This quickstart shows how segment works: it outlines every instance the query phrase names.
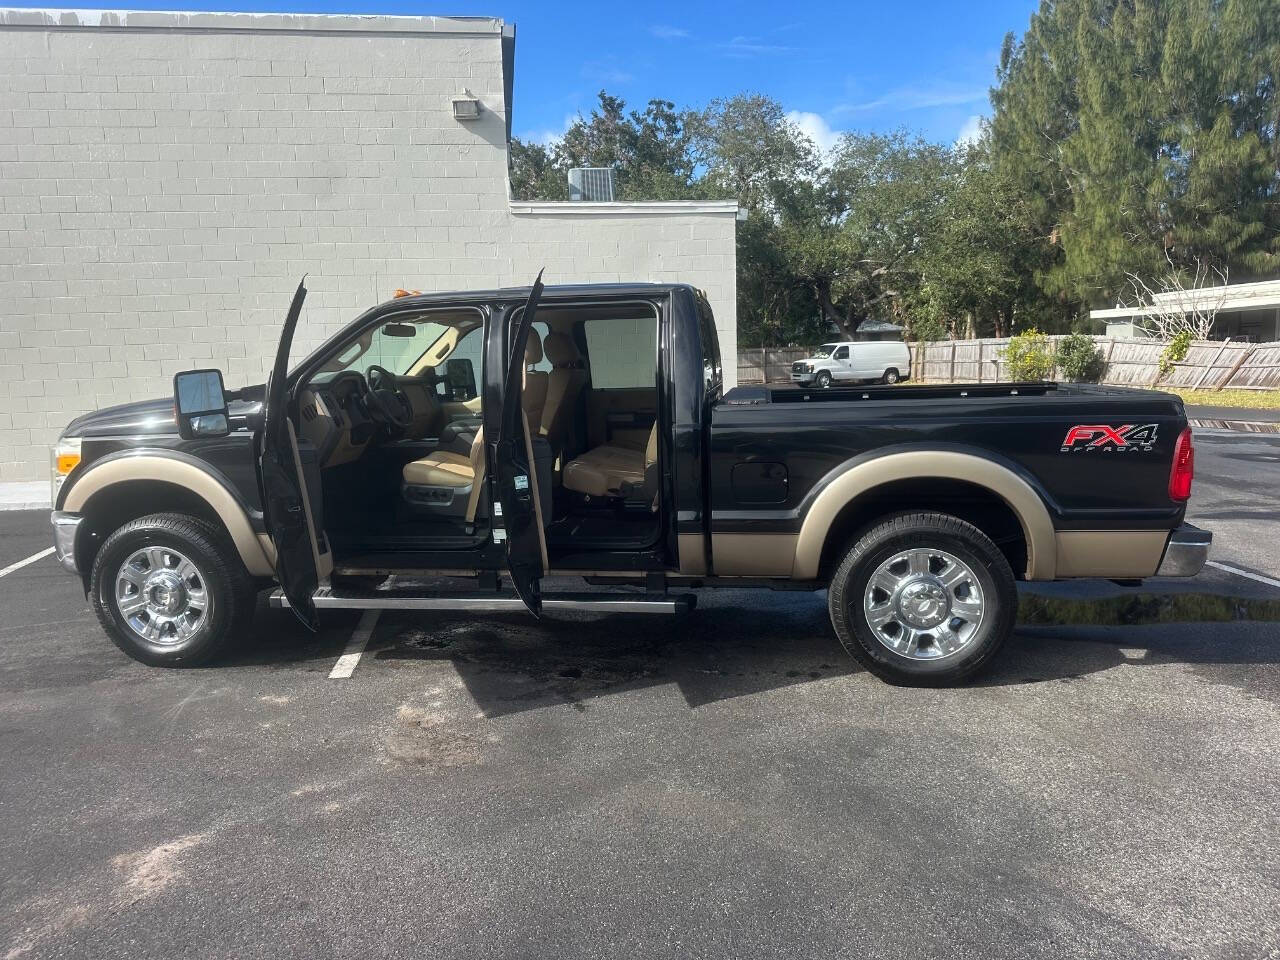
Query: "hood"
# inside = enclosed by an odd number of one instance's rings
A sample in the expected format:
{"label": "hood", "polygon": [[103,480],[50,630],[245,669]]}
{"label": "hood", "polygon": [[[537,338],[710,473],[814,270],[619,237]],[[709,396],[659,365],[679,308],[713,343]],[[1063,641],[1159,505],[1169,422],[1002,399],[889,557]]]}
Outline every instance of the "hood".
{"label": "hood", "polygon": [[[72,420],[62,432],[62,436],[82,437],[178,435],[172,395],[163,398],[140,401],[104,408],[84,414]],[[233,429],[243,425],[243,417],[262,408],[260,401],[231,400],[228,407]],[[252,386],[244,391],[249,392],[261,389]]]}

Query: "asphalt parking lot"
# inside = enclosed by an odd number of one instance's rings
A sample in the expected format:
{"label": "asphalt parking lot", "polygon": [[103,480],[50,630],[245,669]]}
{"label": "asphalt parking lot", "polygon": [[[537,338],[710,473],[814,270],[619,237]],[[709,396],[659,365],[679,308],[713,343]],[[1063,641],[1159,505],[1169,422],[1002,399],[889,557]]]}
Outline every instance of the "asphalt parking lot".
{"label": "asphalt parking lot", "polygon": [[[330,616],[319,638],[306,635],[287,611],[263,610],[234,657],[203,670],[165,671],[136,665],[105,640],[75,583],[47,557],[0,576],[0,957],[949,957],[1278,957],[1280,939],[1280,622],[1022,627],[992,673],[961,690],[890,688],[857,669],[833,640],[822,594],[707,592],[683,620],[583,615],[536,622],[521,617],[383,616],[350,680],[328,678],[357,624],[356,616]],[[1280,437],[1200,433],[1192,520],[1216,531],[1215,566],[1189,585],[1150,581],[1145,588],[1280,599],[1280,471]],[[50,545],[44,512],[0,513],[0,569]],[[1075,587],[1081,597],[1117,590]]]}

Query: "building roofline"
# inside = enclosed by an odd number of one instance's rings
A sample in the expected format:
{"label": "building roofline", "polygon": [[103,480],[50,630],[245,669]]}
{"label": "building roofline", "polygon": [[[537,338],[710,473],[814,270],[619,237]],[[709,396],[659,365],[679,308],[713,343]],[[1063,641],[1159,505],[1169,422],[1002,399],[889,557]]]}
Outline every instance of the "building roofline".
{"label": "building roofline", "polygon": [[623,201],[606,202],[586,201],[577,202],[563,201],[513,201],[509,202],[510,213],[517,215],[559,215],[588,217],[599,216],[707,214],[737,216],[739,206],[736,200],[718,201]]}
{"label": "building roofline", "polygon": [[435,34],[485,36],[503,36],[505,24],[502,19],[489,17],[360,15],[352,14],[221,12],[184,11],[102,10],[71,8],[0,8],[0,29],[59,29],[172,30],[322,32],[369,34]]}

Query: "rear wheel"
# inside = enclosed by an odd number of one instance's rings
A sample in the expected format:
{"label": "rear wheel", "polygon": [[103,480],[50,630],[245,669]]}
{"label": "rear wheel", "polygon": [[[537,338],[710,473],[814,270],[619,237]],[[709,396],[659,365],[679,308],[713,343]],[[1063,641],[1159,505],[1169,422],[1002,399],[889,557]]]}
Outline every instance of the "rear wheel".
{"label": "rear wheel", "polygon": [[849,653],[869,670],[888,682],[916,685],[944,685],[960,682],[986,667],[1013,630],[1018,599],[1012,572],[999,548],[976,527],[951,515],[935,513],[907,513],[888,518],[862,534],[847,552],[830,582],[829,612],[838,637]]}
{"label": "rear wheel", "polygon": [[830,372],[824,370],[819,372],[815,378],[815,385],[820,388],[826,388],[830,387],[832,380]]}
{"label": "rear wheel", "polygon": [[154,514],[132,521],[112,533],[95,556],[90,579],[90,594],[95,613],[114,643],[132,658],[156,666],[193,666],[207,661],[225,647],[229,640],[247,627],[252,616],[255,597],[253,583],[225,533],[203,520],[180,514]]}
{"label": "rear wheel", "polygon": [[884,373],[881,379],[884,384],[894,384],[898,382],[900,378],[899,371],[895,368],[888,368]]}

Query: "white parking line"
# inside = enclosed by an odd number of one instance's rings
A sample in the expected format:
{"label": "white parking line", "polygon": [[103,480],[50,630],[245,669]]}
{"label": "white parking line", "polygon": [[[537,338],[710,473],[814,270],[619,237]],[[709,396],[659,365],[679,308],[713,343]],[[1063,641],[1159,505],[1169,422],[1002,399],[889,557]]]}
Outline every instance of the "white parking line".
{"label": "white parking line", "polygon": [[346,679],[351,677],[373,632],[380,615],[380,610],[365,610],[344,652],[338,659],[329,675],[329,679]]}
{"label": "white parking line", "polygon": [[1275,587],[1280,589],[1280,580],[1243,570],[1230,565],[1215,561],[1209,560],[1205,565],[1230,573]]}
{"label": "white parking line", "polygon": [[29,557],[9,565],[0,570],[0,577],[3,577],[30,564],[34,563],[54,552],[54,547],[50,547]]}

